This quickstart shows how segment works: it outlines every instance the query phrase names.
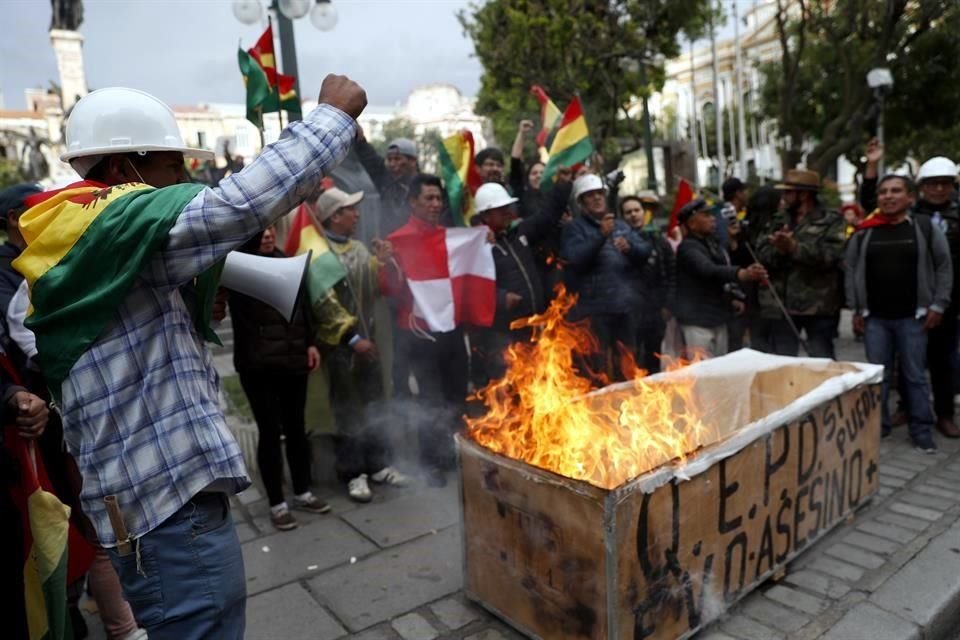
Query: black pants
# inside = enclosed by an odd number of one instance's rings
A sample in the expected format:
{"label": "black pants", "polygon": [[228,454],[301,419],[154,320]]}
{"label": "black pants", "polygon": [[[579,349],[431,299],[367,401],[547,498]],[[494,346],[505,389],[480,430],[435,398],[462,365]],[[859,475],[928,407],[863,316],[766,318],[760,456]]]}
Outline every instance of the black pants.
{"label": "black pants", "polygon": [[651,374],[659,373],[661,369],[660,355],[665,332],[665,325],[661,322],[639,327],[636,334],[637,365]]}
{"label": "black pants", "polygon": [[330,387],[330,402],[337,428],[337,436],[335,440],[336,459],[336,471],[342,481],[348,481],[362,474],[372,474],[387,466],[387,430],[391,428],[389,416],[385,408],[381,374],[379,366],[355,355],[350,347],[340,346],[323,355]]}
{"label": "black pants", "polygon": [[395,380],[395,397],[399,409],[391,412],[395,415],[408,416],[416,426],[422,464],[433,469],[452,469],[456,462],[452,436],[460,428],[465,410],[468,375],[467,356],[463,331],[458,328],[451,332],[427,334],[433,339],[420,338],[409,331],[400,330],[395,333],[395,372],[411,371],[417,382],[418,395],[415,399],[410,394],[407,379]]}
{"label": "black pants", "polygon": [[589,317],[590,327],[598,342],[599,351],[587,357],[586,361],[589,371],[597,378],[600,373],[610,381],[622,381],[628,379],[621,366],[622,350],[633,354],[636,350],[636,330],[635,323],[630,314],[596,314]]}
{"label": "black pants", "polygon": [[[767,353],[796,357],[800,350],[800,342],[785,319],[759,319],[751,325],[751,347]],[[792,315],[791,317],[798,331],[806,334],[806,343],[810,357],[836,359],[835,354],[834,343],[839,322],[839,315],[812,315],[806,316]]]}
{"label": "black pants", "polygon": [[283,476],[283,461],[281,449],[281,435],[285,436],[285,447],[287,462],[291,472],[294,494],[302,494],[310,489],[310,451],[305,432],[304,418],[307,384],[307,373],[259,372],[239,372],[240,381],[251,407],[259,433],[257,460],[270,505],[274,506],[284,501],[282,486]]}

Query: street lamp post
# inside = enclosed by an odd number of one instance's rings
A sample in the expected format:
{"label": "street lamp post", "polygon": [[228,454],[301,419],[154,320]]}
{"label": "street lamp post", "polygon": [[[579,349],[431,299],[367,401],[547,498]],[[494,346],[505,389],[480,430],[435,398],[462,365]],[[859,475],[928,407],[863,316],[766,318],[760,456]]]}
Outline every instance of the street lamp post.
{"label": "street lamp post", "polygon": [[[331,31],[336,25],[338,16],[335,8],[330,0],[316,0],[315,5],[312,0],[270,0],[269,10],[274,13],[278,27],[278,35],[280,40],[281,66],[282,74],[295,77],[294,88],[298,97],[302,100],[302,94],[300,90],[295,39],[293,28],[293,20],[298,19],[310,14],[310,20],[316,28],[322,31]],[[263,8],[259,0],[233,0],[233,13],[238,20],[245,24],[253,24],[262,20]],[[290,121],[301,118],[299,113],[288,112]]]}
{"label": "street lamp post", "polygon": [[[894,84],[893,76],[888,68],[874,68],[869,71],[866,78],[868,86],[873,90],[874,96],[877,101],[878,110],[877,129],[877,138],[881,148],[884,144],[884,104],[886,95],[891,91]],[[878,176],[884,176],[884,166],[882,157],[878,164]]]}

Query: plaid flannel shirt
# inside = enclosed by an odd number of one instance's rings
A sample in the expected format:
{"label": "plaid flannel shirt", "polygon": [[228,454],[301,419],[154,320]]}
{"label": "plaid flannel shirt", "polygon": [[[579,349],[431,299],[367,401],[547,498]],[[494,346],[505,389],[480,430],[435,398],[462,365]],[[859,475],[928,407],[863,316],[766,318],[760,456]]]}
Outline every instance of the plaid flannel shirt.
{"label": "plaid flannel shirt", "polygon": [[270,145],[244,170],[201,192],[184,208],[163,246],[117,311],[115,321],[77,362],[62,385],[62,408],[65,440],[83,476],[82,507],[95,526],[101,544],[112,548],[117,542],[103,503],[104,496],[116,495],[131,537],[143,536],[169,518],[201,490],[239,492],[250,484],[238,445],[226,425],[219,403],[219,381],[210,353],[198,335],[181,293],[181,287],[318,189],[321,179],[346,156],[356,134],[356,121],[337,109],[322,104],[303,121],[292,123],[277,142]]}

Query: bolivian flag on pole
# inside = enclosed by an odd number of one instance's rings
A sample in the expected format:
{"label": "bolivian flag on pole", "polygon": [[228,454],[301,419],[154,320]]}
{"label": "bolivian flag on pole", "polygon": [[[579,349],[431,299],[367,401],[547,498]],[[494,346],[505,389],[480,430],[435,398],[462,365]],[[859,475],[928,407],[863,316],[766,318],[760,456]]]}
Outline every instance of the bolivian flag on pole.
{"label": "bolivian flag on pole", "polygon": [[307,273],[307,291],[312,306],[316,306],[330,289],[346,277],[346,271],[339,259],[331,250],[327,240],[318,229],[309,210],[305,204],[301,204],[294,215],[285,248],[288,256],[300,255],[312,251],[311,261]]}
{"label": "bolivian flag on pole", "polygon": [[541,106],[541,128],[536,137],[536,141],[538,148],[543,150],[544,153],[548,152],[550,146],[558,125],[561,121],[563,114],[554,102],[549,97],[543,88],[538,85],[532,85],[530,88],[530,93],[536,97]]}
{"label": "bolivian flag on pole", "polygon": [[453,220],[455,226],[469,226],[474,212],[474,195],[483,182],[474,164],[474,141],[471,131],[463,130],[446,138],[438,145],[440,173],[446,189]]}
{"label": "bolivian flag on pole", "polygon": [[575,96],[566,109],[550,146],[550,156],[545,168],[542,183],[542,189],[549,189],[554,181],[554,176],[559,168],[572,166],[585,161],[591,156],[594,150],[590,137],[579,96]]}
{"label": "bolivian flag on pole", "polygon": [[[137,182],[110,187],[85,180],[59,190],[38,194],[26,202],[30,207],[21,217],[18,223],[28,246],[12,265],[26,277],[30,292],[31,308],[25,325],[35,333],[39,361],[55,398],[59,401],[61,384],[75,363],[115,318],[116,311],[148,263],[167,240],[168,234],[183,209],[204,187],[198,184],[180,184],[158,189]],[[196,278],[196,303],[194,318],[197,329],[208,340],[215,337],[209,327],[210,312],[221,266],[217,265]]]}

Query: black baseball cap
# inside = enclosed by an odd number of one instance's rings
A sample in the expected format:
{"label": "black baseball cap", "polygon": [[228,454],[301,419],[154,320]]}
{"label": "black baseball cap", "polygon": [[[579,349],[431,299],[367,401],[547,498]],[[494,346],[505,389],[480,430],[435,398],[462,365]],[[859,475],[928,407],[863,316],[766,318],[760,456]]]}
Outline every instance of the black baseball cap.
{"label": "black baseball cap", "polygon": [[743,181],[736,177],[731,177],[724,181],[721,188],[724,200],[728,200],[734,196],[739,191],[746,188],[747,186]]}
{"label": "black baseball cap", "polygon": [[707,209],[707,203],[702,199],[695,199],[682,207],[677,214],[677,220],[679,224],[684,224],[697,212]]}

